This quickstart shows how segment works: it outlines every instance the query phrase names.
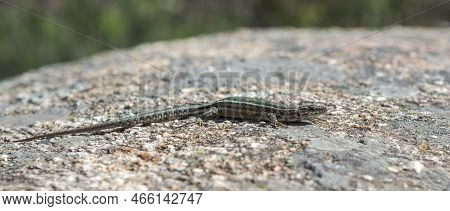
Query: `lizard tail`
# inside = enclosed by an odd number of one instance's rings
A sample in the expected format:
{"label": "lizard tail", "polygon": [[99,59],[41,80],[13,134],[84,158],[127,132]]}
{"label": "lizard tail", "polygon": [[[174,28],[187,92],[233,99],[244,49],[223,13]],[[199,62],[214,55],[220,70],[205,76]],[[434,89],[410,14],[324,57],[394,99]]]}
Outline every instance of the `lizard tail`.
{"label": "lizard tail", "polygon": [[47,138],[57,137],[60,136],[72,134],[85,133],[97,131],[114,128],[121,127],[125,126],[124,122],[116,121],[112,122],[107,122],[90,126],[82,127],[73,129],[65,130],[49,133],[44,134],[31,137],[11,142],[13,143],[24,142],[28,142],[36,139]]}

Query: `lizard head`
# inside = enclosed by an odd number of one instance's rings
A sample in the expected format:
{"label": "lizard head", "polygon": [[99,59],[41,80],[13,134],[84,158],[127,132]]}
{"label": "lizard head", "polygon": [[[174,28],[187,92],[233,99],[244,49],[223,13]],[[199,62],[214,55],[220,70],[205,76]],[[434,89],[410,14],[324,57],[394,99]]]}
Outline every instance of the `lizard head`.
{"label": "lizard head", "polygon": [[306,120],[307,121],[311,120],[315,117],[319,115],[324,114],[327,112],[327,108],[325,106],[314,104],[300,104],[295,110],[295,112],[294,119],[301,122]]}
{"label": "lizard head", "polygon": [[323,114],[327,112],[327,108],[325,106],[314,104],[309,104],[303,103],[298,106],[285,109],[284,112],[280,112],[277,117],[278,117],[281,122],[300,122],[309,121],[315,117],[316,116]]}
{"label": "lizard head", "polygon": [[312,104],[307,104],[309,105],[300,105],[297,109],[296,115],[299,117],[308,117],[315,116],[323,114],[327,112],[327,108],[325,106]]}

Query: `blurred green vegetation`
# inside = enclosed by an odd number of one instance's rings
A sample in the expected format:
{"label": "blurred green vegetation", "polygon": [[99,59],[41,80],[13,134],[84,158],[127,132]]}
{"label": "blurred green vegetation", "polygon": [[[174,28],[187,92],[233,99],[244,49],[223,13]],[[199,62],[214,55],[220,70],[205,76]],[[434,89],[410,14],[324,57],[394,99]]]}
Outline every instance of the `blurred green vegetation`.
{"label": "blurred green vegetation", "polygon": [[[119,48],[131,46],[144,42],[163,40],[186,37],[206,33],[210,33],[231,30],[237,27],[266,27],[283,26],[306,27],[327,27],[331,26],[352,27],[382,27],[390,24],[444,1],[444,0],[293,0],[149,0],[79,0],[75,1],[67,0],[8,0],[13,4],[26,10],[68,27],[73,30],[89,36],[115,47]],[[0,79],[17,74],[27,70],[47,64],[77,59],[108,48],[78,35],[52,23],[35,17],[1,2],[6,0],[0,0]],[[433,26],[447,24],[450,17],[450,8],[448,4],[403,23],[405,25]]]}

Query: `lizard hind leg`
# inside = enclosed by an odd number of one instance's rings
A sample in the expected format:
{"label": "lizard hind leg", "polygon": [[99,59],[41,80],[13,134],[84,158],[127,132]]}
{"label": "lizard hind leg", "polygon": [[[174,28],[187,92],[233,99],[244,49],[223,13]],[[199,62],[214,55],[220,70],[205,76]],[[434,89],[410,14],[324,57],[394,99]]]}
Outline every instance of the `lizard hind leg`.
{"label": "lizard hind leg", "polygon": [[219,111],[217,107],[213,107],[211,108],[207,111],[199,116],[200,119],[205,120],[209,120],[214,118],[218,116]]}
{"label": "lizard hind leg", "polygon": [[218,116],[218,113],[219,111],[217,107],[212,107],[207,111],[199,116],[200,117],[196,119],[196,123],[200,126],[203,126],[204,122],[205,121],[213,119]]}
{"label": "lizard hind leg", "polygon": [[195,124],[200,125],[198,126],[203,126],[205,121],[212,119],[218,116],[218,108],[214,107],[212,107],[207,111],[196,117],[194,121],[191,121],[183,124],[179,126],[177,126],[177,128],[184,127],[188,125]]}
{"label": "lizard hind leg", "polygon": [[287,126],[280,122],[278,120],[275,114],[271,113],[267,114],[268,119],[271,125],[276,128],[279,126],[286,128]]}

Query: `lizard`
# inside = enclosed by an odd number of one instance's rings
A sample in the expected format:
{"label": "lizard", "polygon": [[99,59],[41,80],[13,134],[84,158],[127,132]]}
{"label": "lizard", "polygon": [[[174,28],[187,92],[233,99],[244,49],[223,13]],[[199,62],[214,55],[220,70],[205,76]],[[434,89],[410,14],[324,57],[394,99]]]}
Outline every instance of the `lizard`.
{"label": "lizard", "polygon": [[256,120],[269,122],[272,126],[286,126],[282,123],[310,123],[311,118],[321,114],[325,114],[327,110],[325,106],[310,104],[302,104],[295,106],[289,106],[282,104],[273,102],[262,98],[242,97],[229,97],[208,103],[189,105],[139,114],[129,117],[123,117],[113,120],[88,126],[48,133],[34,136],[12,142],[12,143],[21,142],[27,142],[38,139],[47,138],[59,137],[59,136],[93,132],[116,128],[129,128],[137,125],[169,121],[177,119],[185,119],[191,117],[199,117],[200,121],[219,117],[249,120]]}

